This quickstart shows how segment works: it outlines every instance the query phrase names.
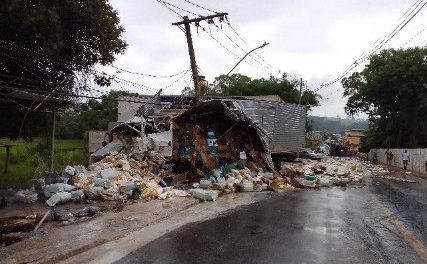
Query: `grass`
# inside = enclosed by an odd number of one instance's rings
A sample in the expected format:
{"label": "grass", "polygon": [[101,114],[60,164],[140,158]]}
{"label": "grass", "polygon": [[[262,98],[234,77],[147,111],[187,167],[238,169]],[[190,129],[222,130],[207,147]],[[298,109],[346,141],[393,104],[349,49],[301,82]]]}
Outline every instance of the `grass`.
{"label": "grass", "polygon": [[[4,147],[0,147],[0,188],[6,188],[13,187],[17,188],[27,186],[29,180],[41,176],[44,172],[48,170],[48,164],[49,160],[48,155],[50,148],[47,144],[45,139],[35,139],[31,141],[18,140],[13,142],[18,145],[11,147],[9,165],[7,174],[4,174],[4,170],[6,151]],[[61,171],[68,165],[87,165],[87,150],[85,140],[81,139],[75,139],[71,140],[55,140],[55,156],[54,167],[56,171]]]}

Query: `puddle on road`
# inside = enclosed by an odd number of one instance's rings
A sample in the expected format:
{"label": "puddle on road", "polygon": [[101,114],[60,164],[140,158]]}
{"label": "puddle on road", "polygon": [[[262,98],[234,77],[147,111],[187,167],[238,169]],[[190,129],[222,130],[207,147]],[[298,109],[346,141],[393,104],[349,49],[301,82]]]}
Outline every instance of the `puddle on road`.
{"label": "puddle on road", "polygon": [[339,228],[335,227],[327,227],[323,226],[313,227],[307,227],[307,226],[302,229],[306,231],[312,232],[319,235],[332,235],[337,236],[339,232]]}

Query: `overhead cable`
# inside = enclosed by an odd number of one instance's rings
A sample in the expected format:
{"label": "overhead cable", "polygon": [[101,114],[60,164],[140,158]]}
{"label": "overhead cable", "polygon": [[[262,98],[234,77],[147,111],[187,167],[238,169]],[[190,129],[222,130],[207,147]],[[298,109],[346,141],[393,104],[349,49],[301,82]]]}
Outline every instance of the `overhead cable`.
{"label": "overhead cable", "polygon": [[374,47],[365,55],[363,55],[355,61],[338,77],[327,83],[323,84],[317,89],[314,91],[318,91],[333,84],[337,82],[343,78],[351,71],[355,68],[362,62],[364,61],[383,47],[397,34],[425,7],[427,3],[427,1],[421,0],[410,7],[416,6],[410,11],[406,11],[407,15],[405,16],[404,20],[399,23],[387,36],[383,38],[381,42]]}
{"label": "overhead cable", "polygon": [[218,12],[203,6],[197,4],[188,0],[183,0],[186,2],[192,5],[200,8],[207,11],[215,13],[219,13]]}
{"label": "overhead cable", "polygon": [[156,0],[156,1],[168,9],[172,12],[177,15],[181,18],[183,18],[183,15],[182,15],[173,9],[168,6],[167,4],[160,0]]}
{"label": "overhead cable", "polygon": [[187,70],[180,71],[180,72],[169,75],[159,75],[149,74],[137,72],[132,71],[121,68],[114,65],[110,65],[114,68],[120,71],[125,72],[131,74],[143,76],[157,78],[171,78],[179,75],[190,70],[187,69]]}
{"label": "overhead cable", "polygon": [[[193,12],[180,7],[163,0],[155,0],[157,1],[174,8],[190,14],[197,16],[201,16],[203,15],[199,14]],[[179,14],[178,13],[174,11],[174,13],[175,13]],[[180,14],[179,15],[182,17]]]}

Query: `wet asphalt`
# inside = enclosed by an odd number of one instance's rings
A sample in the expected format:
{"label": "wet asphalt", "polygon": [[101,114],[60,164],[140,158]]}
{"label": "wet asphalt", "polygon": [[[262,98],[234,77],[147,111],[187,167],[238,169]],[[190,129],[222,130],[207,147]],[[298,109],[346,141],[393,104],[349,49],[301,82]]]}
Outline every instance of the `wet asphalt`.
{"label": "wet asphalt", "polygon": [[129,254],[116,263],[427,263],[425,258],[427,243],[427,181],[423,180],[417,184],[394,182],[384,180],[368,179],[365,186],[340,187],[324,188],[320,190],[306,190],[287,193],[250,205],[242,207],[211,220],[186,225],[182,228],[169,233]]}

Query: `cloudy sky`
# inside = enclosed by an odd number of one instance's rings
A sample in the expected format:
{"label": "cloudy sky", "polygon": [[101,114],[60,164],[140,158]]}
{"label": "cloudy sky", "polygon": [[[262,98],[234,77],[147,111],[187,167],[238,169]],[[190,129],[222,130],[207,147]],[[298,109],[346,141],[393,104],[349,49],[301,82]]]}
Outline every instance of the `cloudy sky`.
{"label": "cloudy sky", "polygon": [[[284,71],[292,78],[302,78],[306,81],[308,89],[318,89],[321,83],[326,83],[337,77],[361,55],[370,50],[378,39],[386,36],[403,20],[402,16],[417,0],[378,0],[374,1],[362,0],[262,0],[218,0],[214,1],[202,0],[191,1],[215,11],[228,12],[231,25],[247,43],[242,41],[227,24],[216,22],[219,28],[202,22],[200,29],[192,28],[197,63],[203,73],[211,83],[214,77],[228,72],[247,51],[266,42],[271,44],[259,51],[255,59],[249,58],[234,71],[254,78],[267,77],[271,74],[278,76]],[[158,75],[171,75],[190,68],[186,40],[182,30],[170,24],[181,20],[179,16],[155,0],[109,0],[118,13],[125,31],[124,37],[129,46],[125,54],[118,56],[115,66],[137,72]],[[140,88],[134,85],[114,84],[113,89],[124,89],[145,93],[150,93],[162,87],[165,94],[179,94],[184,87],[191,84],[191,74],[187,72],[170,78],[155,78],[121,72],[118,77],[142,84],[148,88]],[[389,48],[409,47],[426,44],[427,30],[422,31],[427,25],[427,5],[417,16],[384,47]],[[342,97],[342,87],[338,82],[318,91],[324,98],[321,106],[314,109],[311,114],[323,116],[345,116],[344,109],[346,99]],[[183,0],[166,0],[171,4],[196,14],[207,15],[211,13],[192,5]],[[195,15],[169,6],[180,14],[195,17]],[[228,38],[232,39],[236,44],[232,43]],[[360,70],[362,64],[355,70]],[[202,26],[209,34],[204,32]]]}

